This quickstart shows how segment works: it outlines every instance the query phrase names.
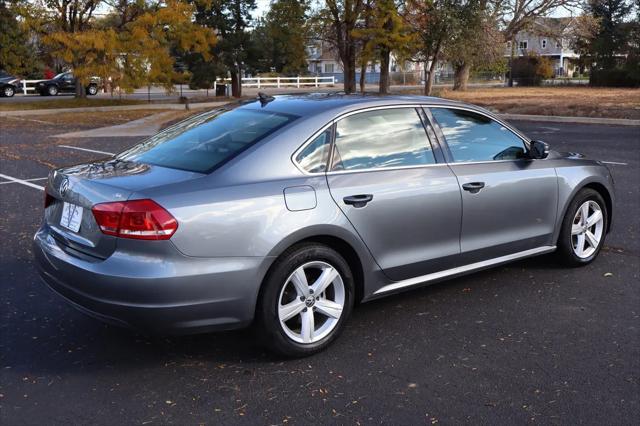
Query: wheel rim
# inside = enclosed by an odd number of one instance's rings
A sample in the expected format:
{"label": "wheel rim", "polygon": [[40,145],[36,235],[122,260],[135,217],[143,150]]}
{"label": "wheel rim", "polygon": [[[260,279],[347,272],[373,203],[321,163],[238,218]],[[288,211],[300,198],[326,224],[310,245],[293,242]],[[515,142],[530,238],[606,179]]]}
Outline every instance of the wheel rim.
{"label": "wheel rim", "polygon": [[57,94],[57,90],[54,86],[50,87],[48,91],[50,95],[55,95]]}
{"label": "wheel rim", "polygon": [[89,93],[92,95],[95,95],[97,92],[97,88],[93,86],[92,85],[89,89]]}
{"label": "wheel rim", "polygon": [[10,87],[6,87],[4,92],[5,94],[5,96],[9,97],[13,96],[13,89]]}
{"label": "wheel rim", "polygon": [[573,219],[571,231],[572,247],[575,255],[581,258],[587,258],[593,255],[597,249],[603,236],[604,224],[604,218],[602,210],[599,204],[593,200],[588,200],[581,205],[577,210]]}
{"label": "wheel rim", "polygon": [[313,261],[298,267],[287,279],[280,293],[278,301],[278,315],[281,327],[287,336],[294,341],[303,344],[310,344],[320,341],[335,329],[342,315],[345,303],[345,290],[344,283],[338,271],[328,263],[320,261]]}

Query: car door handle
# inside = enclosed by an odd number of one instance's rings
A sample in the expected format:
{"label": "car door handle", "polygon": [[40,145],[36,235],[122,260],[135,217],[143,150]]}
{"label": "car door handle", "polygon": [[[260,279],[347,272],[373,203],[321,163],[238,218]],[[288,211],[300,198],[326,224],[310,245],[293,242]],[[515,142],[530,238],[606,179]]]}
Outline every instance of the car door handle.
{"label": "car door handle", "polygon": [[344,197],[343,200],[345,204],[352,205],[357,208],[363,207],[368,203],[373,200],[373,194],[358,194],[360,195],[355,195]]}
{"label": "car door handle", "polygon": [[472,193],[476,193],[480,191],[480,190],[484,188],[485,184],[484,182],[472,182],[464,184],[463,183],[462,188],[466,191],[468,191]]}

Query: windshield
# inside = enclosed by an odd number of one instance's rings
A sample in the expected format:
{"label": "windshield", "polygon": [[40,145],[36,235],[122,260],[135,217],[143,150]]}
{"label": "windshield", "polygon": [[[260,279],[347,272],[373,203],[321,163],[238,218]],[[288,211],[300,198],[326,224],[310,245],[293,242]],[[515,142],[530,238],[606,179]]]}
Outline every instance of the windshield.
{"label": "windshield", "polygon": [[182,122],[158,134],[118,155],[119,159],[202,173],[209,173],[217,167],[257,142],[298,118],[292,115],[257,110],[235,109],[228,111],[214,111],[199,115]]}
{"label": "windshield", "polygon": [[64,73],[60,73],[54,76],[53,79],[58,79],[62,77],[66,74],[68,74],[68,72],[62,72]]}

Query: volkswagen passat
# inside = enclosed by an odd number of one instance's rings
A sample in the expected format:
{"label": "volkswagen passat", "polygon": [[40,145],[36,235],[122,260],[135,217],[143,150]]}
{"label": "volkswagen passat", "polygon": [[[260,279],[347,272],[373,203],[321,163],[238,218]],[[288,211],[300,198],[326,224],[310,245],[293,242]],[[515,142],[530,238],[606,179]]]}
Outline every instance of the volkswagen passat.
{"label": "volkswagen passat", "polygon": [[305,356],[326,347],[338,336],[356,303],[522,258],[553,252],[568,265],[586,265],[598,255],[610,226],[613,202],[613,181],[606,166],[578,155],[549,151],[545,142],[533,141],[488,111],[465,104],[429,97],[369,97],[334,95],[265,97],[231,108],[203,113],[166,130],[108,160],[52,171],[47,184],[44,222],[35,236],[35,255],[44,280],[55,291],[83,312],[105,321],[152,332],[180,333],[244,327],[255,321],[261,336],[272,349],[287,355]]}

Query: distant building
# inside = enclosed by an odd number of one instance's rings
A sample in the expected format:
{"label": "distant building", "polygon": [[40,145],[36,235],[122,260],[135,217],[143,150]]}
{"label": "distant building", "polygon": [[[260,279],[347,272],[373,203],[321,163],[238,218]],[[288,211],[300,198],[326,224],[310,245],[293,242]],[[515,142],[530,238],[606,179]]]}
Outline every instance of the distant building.
{"label": "distant building", "polygon": [[[572,77],[579,72],[578,60],[580,55],[570,47],[571,41],[575,36],[575,18],[561,18],[543,17],[537,18],[529,28],[516,34],[515,39],[515,56],[518,57],[533,53],[549,58],[553,65],[556,76]],[[506,44],[505,57],[510,57],[512,49],[511,40]]]}
{"label": "distant building", "polygon": [[[308,73],[320,76],[334,76],[337,82],[342,82],[344,77],[342,63],[336,50],[328,43],[320,41],[316,41],[307,47],[307,51]],[[424,68],[422,63],[408,62],[400,64],[392,53],[389,68],[391,80],[391,84],[419,84],[424,77]],[[365,76],[367,84],[377,84],[379,80],[381,68],[379,62],[370,62],[367,66],[367,71]],[[359,81],[360,67],[356,67],[356,81]]]}

